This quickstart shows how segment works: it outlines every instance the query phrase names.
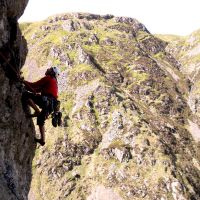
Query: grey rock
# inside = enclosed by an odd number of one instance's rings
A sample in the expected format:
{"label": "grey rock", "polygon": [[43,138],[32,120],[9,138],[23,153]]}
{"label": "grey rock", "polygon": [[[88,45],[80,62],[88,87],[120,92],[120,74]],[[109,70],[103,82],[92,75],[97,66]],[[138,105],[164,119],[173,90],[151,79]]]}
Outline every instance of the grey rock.
{"label": "grey rock", "polygon": [[120,149],[116,148],[114,149],[114,153],[116,157],[121,163],[124,162],[128,162],[132,157],[132,156],[129,149],[128,148],[124,148]]}
{"label": "grey rock", "polygon": [[62,24],[62,26],[64,30],[72,32],[76,30],[74,26],[74,22],[71,20],[69,20],[65,22]]}
{"label": "grey rock", "polygon": [[87,200],[122,200],[122,198],[110,188],[106,188],[105,186],[101,185],[98,186],[94,188],[93,189],[92,193],[87,197]]}
{"label": "grey rock", "polygon": [[43,31],[46,31],[51,30],[51,27],[47,25],[44,25],[39,28]]}
{"label": "grey rock", "polygon": [[111,38],[107,38],[105,39],[100,43],[107,45],[113,45],[114,43],[112,39]]}
{"label": "grey rock", "polygon": [[88,39],[90,40],[88,40],[90,44],[99,44],[99,39],[96,34],[94,34]]}
{"label": "grey rock", "polygon": [[186,200],[186,199],[183,195],[184,187],[177,181],[173,181],[171,184],[172,194],[174,199],[177,200]]}
{"label": "grey rock", "polygon": [[68,67],[72,66],[72,61],[70,59],[68,54],[63,52],[59,55],[59,60],[60,60],[62,64],[64,64]]}
{"label": "grey rock", "polygon": [[117,112],[114,112],[112,116],[113,116],[112,121],[113,126],[114,126],[118,129],[122,129],[123,127],[123,118],[120,112],[116,111]]}
{"label": "grey rock", "polygon": [[138,21],[132,18],[126,17],[115,17],[114,20],[119,23],[127,23],[131,24],[135,22],[136,21]]}
{"label": "grey rock", "polygon": [[81,23],[81,27],[82,27],[87,30],[92,30],[93,28],[93,26],[89,23],[85,21]]}
{"label": "grey rock", "polygon": [[74,46],[75,45],[67,44],[66,49],[71,50],[73,50]]}
{"label": "grey rock", "polygon": [[35,39],[37,37],[37,33],[34,33],[31,37],[31,39]]}
{"label": "grey rock", "polygon": [[150,146],[150,143],[148,139],[145,139],[143,142],[144,146]]}
{"label": "grey rock", "polygon": [[93,14],[89,14],[84,17],[88,20],[97,20],[101,18],[101,16],[99,15]]}
{"label": "grey rock", "polygon": [[71,182],[67,184],[66,187],[65,191],[64,196],[65,197],[69,196],[71,192],[75,189],[76,183],[75,182]]}
{"label": "grey rock", "polygon": [[80,46],[78,49],[78,61],[81,65],[81,63],[92,64],[92,62],[90,56],[91,55],[88,55]]}
{"label": "grey rock", "polygon": [[102,18],[108,20],[114,18],[114,15],[106,14],[107,15],[103,15]]}
{"label": "grey rock", "polygon": [[53,46],[50,50],[50,55],[55,58],[58,58],[60,56],[61,52],[62,52],[60,48],[54,47]]}
{"label": "grey rock", "polygon": [[[34,137],[35,133],[33,124],[31,120],[26,118],[22,107],[20,90],[17,86],[16,81],[16,73],[13,73],[14,70],[19,70],[24,63],[27,52],[27,45],[25,40],[22,36],[17,21],[22,14],[28,2],[27,0],[4,0],[0,2],[0,57],[1,61],[0,68],[0,103],[1,101],[0,110],[0,183],[0,199],[9,200],[21,199],[26,200],[28,199],[28,195],[30,188],[32,173],[32,162],[35,150]],[[12,64],[13,69],[10,68]]]}

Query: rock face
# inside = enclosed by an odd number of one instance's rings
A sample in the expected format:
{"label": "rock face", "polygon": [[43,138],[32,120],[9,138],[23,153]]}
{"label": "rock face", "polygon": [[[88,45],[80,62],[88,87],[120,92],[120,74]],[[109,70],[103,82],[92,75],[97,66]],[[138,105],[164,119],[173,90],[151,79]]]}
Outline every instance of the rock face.
{"label": "rock face", "polygon": [[105,188],[102,186],[97,186],[97,187],[87,199],[88,200],[122,200],[119,195],[118,195],[115,193],[110,189]]}
{"label": "rock face", "polygon": [[21,31],[19,30],[17,20],[24,10],[28,0],[1,0],[0,3],[0,86],[0,140],[0,200],[27,200],[32,176],[32,161],[35,150],[35,146],[33,142],[33,138],[35,133],[33,122],[26,118],[23,111],[21,103],[21,94],[18,87],[19,85],[16,78],[16,72],[20,69],[24,62],[27,48],[26,46],[26,42],[21,35]]}
{"label": "rock face", "polygon": [[[200,43],[199,45],[200,37],[200,30],[197,30],[187,36],[171,36],[163,35],[159,37],[169,42],[168,43],[168,45],[166,49],[168,52],[172,53],[179,62],[181,64],[179,68],[180,68],[181,72],[185,74],[185,76],[189,78],[190,92],[188,98],[188,103],[193,113],[196,117],[195,118],[199,118],[200,116],[200,88],[199,90],[200,82],[200,49]],[[194,119],[193,118],[193,122],[190,121],[190,129],[193,130],[192,132],[195,138],[199,138],[200,134],[197,134],[199,127],[198,122]],[[200,141],[199,139],[197,140]]]}
{"label": "rock face", "polygon": [[[21,29],[28,42],[29,52],[23,69],[26,76],[32,77],[40,72],[42,77],[43,70],[48,66],[55,65],[61,68],[62,74],[60,99],[64,122],[62,127],[56,128],[51,128],[51,120],[47,121],[47,135],[45,147],[37,149],[36,156],[33,163],[34,172],[29,200],[56,200],[60,199],[79,200],[105,200],[109,199],[122,200],[162,200],[199,199],[200,158],[198,142],[192,137],[191,130],[198,131],[198,124],[192,129],[194,118],[198,122],[187,103],[190,89],[189,81],[181,72],[181,65],[166,49],[167,43],[151,35],[144,25],[132,18],[116,17],[109,15],[104,16],[79,13],[54,16],[37,24],[26,23],[21,25]],[[35,63],[34,67],[38,69],[36,74],[29,70],[33,67],[29,63]]]}

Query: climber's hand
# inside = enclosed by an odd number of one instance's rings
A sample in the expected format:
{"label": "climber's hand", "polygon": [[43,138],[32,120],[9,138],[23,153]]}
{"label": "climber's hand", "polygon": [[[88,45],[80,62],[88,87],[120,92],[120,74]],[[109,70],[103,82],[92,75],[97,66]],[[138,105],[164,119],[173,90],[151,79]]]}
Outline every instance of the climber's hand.
{"label": "climber's hand", "polygon": [[21,76],[18,78],[20,82],[24,82],[24,77]]}
{"label": "climber's hand", "polygon": [[24,81],[24,77],[22,76],[22,72],[19,72],[19,74],[17,74],[17,77],[20,82],[23,82]]}

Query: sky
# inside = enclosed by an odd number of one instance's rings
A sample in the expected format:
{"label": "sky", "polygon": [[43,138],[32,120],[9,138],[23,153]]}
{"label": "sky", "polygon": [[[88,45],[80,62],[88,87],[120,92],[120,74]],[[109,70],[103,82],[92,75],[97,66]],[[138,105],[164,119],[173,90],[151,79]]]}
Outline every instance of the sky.
{"label": "sky", "polygon": [[61,13],[76,12],[87,12],[95,14],[112,14],[116,16],[122,16],[135,18],[145,25],[150,32],[154,34],[167,34],[184,35],[188,35],[194,31],[200,28],[200,0],[29,0],[29,2],[22,17],[19,20],[19,22],[41,21],[52,15]]}

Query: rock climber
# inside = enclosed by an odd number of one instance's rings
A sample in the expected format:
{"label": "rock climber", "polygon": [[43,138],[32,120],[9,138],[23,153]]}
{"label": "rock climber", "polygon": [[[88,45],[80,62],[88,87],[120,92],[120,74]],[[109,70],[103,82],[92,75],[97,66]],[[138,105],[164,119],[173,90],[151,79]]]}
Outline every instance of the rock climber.
{"label": "rock climber", "polygon": [[57,79],[60,73],[60,72],[59,68],[55,67],[51,67],[46,70],[45,75],[44,77],[39,80],[35,82],[31,82],[25,81],[22,77],[21,80],[24,84],[26,89],[24,93],[23,91],[22,98],[22,102],[24,106],[29,105],[32,109],[33,107],[34,113],[32,114],[26,114],[30,117],[37,117],[37,125],[39,126],[40,134],[41,135],[40,139],[36,138],[35,137],[35,142],[39,143],[41,146],[45,145],[45,126],[44,128],[45,121],[49,115],[53,110],[57,101],[58,95],[58,86]]}

